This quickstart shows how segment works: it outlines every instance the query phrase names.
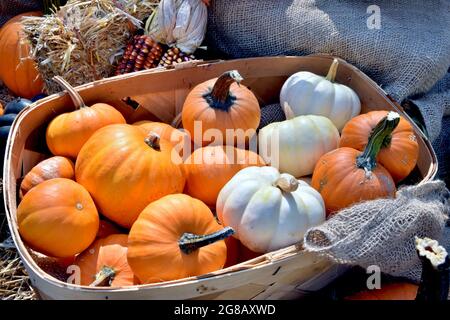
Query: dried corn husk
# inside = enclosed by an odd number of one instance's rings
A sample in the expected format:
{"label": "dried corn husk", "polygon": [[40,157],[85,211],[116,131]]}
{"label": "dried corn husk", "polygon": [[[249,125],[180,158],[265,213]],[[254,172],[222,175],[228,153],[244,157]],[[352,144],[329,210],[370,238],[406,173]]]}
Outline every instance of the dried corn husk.
{"label": "dried corn husk", "polygon": [[23,18],[24,31],[32,46],[31,55],[38,63],[39,70],[44,79],[48,93],[54,93],[61,90],[52,80],[54,76],[59,75],[66,79],[71,85],[75,86],[114,75],[114,61],[121,56],[121,52],[137,27],[141,27],[141,19],[151,14],[157,5],[158,0],[94,0],[90,1],[70,0],[66,5],[61,7],[57,13],[42,17],[27,17]]}
{"label": "dried corn husk", "polygon": [[171,46],[175,46],[183,52],[187,54],[192,54],[201,44],[205,36],[207,23],[207,6],[200,0],[162,0],[159,5],[156,14],[147,22],[146,30],[149,35],[159,42]]}

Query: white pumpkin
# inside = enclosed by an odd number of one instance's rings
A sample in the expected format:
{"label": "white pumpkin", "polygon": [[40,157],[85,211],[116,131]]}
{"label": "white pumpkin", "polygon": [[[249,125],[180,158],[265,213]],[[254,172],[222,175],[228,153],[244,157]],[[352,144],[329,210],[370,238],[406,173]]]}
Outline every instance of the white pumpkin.
{"label": "white pumpkin", "polygon": [[300,242],[308,229],[325,221],[325,206],[321,195],[304,181],[299,180],[288,174],[280,174],[276,168],[270,167],[248,167],[238,172],[223,188],[219,194],[216,208],[219,220],[223,225],[232,227],[235,231],[234,235],[245,246],[253,251],[263,253],[275,250]]}
{"label": "white pumpkin", "polygon": [[340,138],[338,130],[328,118],[321,116],[311,115],[294,117],[287,106],[285,109],[287,120],[270,124],[260,130],[258,135],[259,153],[265,162],[278,169],[284,173],[288,173],[296,177],[306,176],[312,174],[319,158],[326,153],[337,148]]}
{"label": "white pumpkin", "polygon": [[349,120],[359,114],[361,109],[361,105],[359,97],[350,87],[340,84],[334,82],[335,77],[339,61],[335,58],[326,77],[320,76],[310,72],[304,71],[298,72],[289,77],[282,87],[280,94],[280,102],[281,106],[288,105],[292,110],[296,116],[313,114],[328,117],[340,131]]}

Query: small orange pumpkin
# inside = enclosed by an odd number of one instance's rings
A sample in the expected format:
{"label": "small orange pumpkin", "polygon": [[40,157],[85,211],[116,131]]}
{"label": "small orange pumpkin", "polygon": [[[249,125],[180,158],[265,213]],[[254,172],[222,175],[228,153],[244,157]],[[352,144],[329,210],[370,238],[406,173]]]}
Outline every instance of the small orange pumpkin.
{"label": "small orange pumpkin", "polygon": [[224,186],[237,172],[246,167],[251,166],[264,166],[265,162],[259,155],[251,151],[240,149],[230,146],[207,146],[196,150],[185,160],[185,169],[187,176],[185,192],[190,195],[205,202],[208,205],[214,207],[216,203],[219,192]]}
{"label": "small orange pumpkin", "polygon": [[234,233],[230,227],[222,228],[215,219],[210,209],[201,201],[184,194],[176,194],[166,196],[148,205],[142,212],[130,231],[128,243],[128,262],[137,278],[143,283],[150,283],[174,280],[209,273],[223,268],[227,258],[227,248],[224,239]]}
{"label": "small orange pumpkin", "polygon": [[151,202],[169,194],[183,192],[185,181],[184,173],[182,169],[182,162],[177,153],[173,154],[171,143],[152,133],[147,135],[138,127],[126,124],[116,124],[99,129],[86,143],[81,150],[75,164],[76,180],[89,191],[96,203],[101,213],[110,220],[126,228],[130,228],[142,210]]}
{"label": "small orange pumpkin", "polygon": [[381,165],[377,163],[376,158],[382,146],[384,139],[389,136],[398,124],[400,119],[399,115],[395,112],[391,112],[378,123],[371,136],[368,143],[363,152],[352,148],[345,147],[336,149],[323,155],[318,161],[314,170],[311,183],[312,187],[319,191],[325,203],[328,215],[336,212],[357,202],[386,197],[394,197],[396,190],[395,184],[389,172]]}
{"label": "small orange pumpkin", "polygon": [[23,26],[20,20],[25,16],[41,16],[42,12],[29,12],[17,16],[6,23],[0,30],[0,78],[9,89],[17,96],[30,99],[43,91],[44,83],[37,68],[35,61],[29,57],[31,49],[27,39],[23,36]]}
{"label": "small orange pumpkin", "polygon": [[21,198],[31,189],[44,181],[49,180],[55,178],[62,178],[73,179],[75,174],[74,171],[74,163],[68,158],[59,156],[55,156],[42,161],[32,168],[25,176],[21,183],[20,188]]}
{"label": "small orange pumpkin", "polygon": [[136,284],[134,275],[127,261],[127,248],[128,236],[124,234],[113,234],[105,238],[96,240],[89,248],[77,257],[75,263],[80,269],[80,284],[90,286],[102,286],[115,287],[130,286]]}
{"label": "small orange pumpkin", "polygon": [[70,157],[75,159],[84,143],[91,137],[94,132],[101,128],[111,124],[125,124],[126,121],[122,114],[113,107],[107,104],[101,103],[97,103],[88,108],[84,103],[80,95],[62,78],[58,76],[53,79],[66,89],[70,95],[76,107],[75,111],[61,114],[54,118],[47,127],[46,136],[46,142],[51,152],[55,155]]}
{"label": "small orange pumpkin", "polygon": [[33,249],[51,257],[69,258],[85,250],[95,239],[99,226],[99,216],[95,205],[87,190],[73,180],[62,178],[56,178],[43,182],[32,189],[24,196],[17,209],[17,218],[20,235]]}
{"label": "small orange pumpkin", "polygon": [[[189,93],[184,103],[181,116],[183,126],[189,133],[195,144],[204,146],[209,144],[215,139],[206,137],[204,134],[206,130],[212,129],[219,130],[222,135],[223,143],[233,145],[237,143],[239,134],[243,132],[247,132],[246,141],[255,133],[260,121],[261,113],[258,101],[254,94],[245,86],[239,84],[243,79],[237,71],[234,70],[226,72],[218,78],[212,79],[199,84]],[[201,129],[197,134],[201,133],[201,139],[196,139],[194,128],[196,124],[201,124]],[[232,129],[232,141],[227,141],[227,129]],[[241,132],[235,131],[239,129]]]}
{"label": "small orange pumpkin", "polygon": [[[377,161],[388,170],[396,182],[401,181],[409,175],[416,165],[419,153],[419,146],[412,125],[402,117],[400,117],[400,122],[391,135],[387,137],[383,143],[383,147],[380,151],[377,157]],[[348,122],[343,129],[339,145],[341,147],[348,147],[363,151],[372,132],[379,122],[387,115],[388,111],[373,111],[368,113],[359,115]]]}

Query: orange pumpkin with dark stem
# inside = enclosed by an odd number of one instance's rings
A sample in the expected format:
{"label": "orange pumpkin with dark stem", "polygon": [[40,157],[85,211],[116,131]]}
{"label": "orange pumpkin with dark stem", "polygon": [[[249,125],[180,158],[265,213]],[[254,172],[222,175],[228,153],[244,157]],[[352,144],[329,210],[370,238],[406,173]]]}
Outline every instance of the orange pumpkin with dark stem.
{"label": "orange pumpkin with dark stem", "polygon": [[99,216],[95,205],[87,190],[73,180],[62,178],[56,178],[43,182],[32,189],[24,196],[17,209],[17,218],[20,235],[33,249],[51,257],[69,258],[85,250],[95,239],[99,226]]}
{"label": "orange pumpkin with dark stem", "polygon": [[181,159],[178,154],[172,152],[172,144],[153,133],[146,135],[142,129],[128,124],[117,124],[108,126],[100,129],[90,138],[82,148],[77,159],[75,167],[76,180],[90,192],[100,211],[104,216],[123,227],[130,228],[142,210],[151,202],[169,194],[183,192],[185,181]]}
{"label": "orange pumpkin with dark stem", "polygon": [[[391,134],[383,142],[383,147],[379,152],[376,161],[388,170],[396,182],[401,181],[409,175],[416,165],[419,153],[419,146],[412,125],[401,116],[399,124]],[[343,129],[339,145],[341,147],[348,147],[363,151],[372,132],[379,122],[387,115],[388,111],[372,111],[355,117],[348,122]]]}
{"label": "orange pumpkin with dark stem", "polygon": [[237,172],[246,167],[251,166],[264,166],[265,162],[259,155],[251,151],[240,149],[230,146],[208,146],[195,150],[185,161],[185,169],[187,177],[186,184],[186,193],[204,202],[208,205],[214,207],[216,203],[219,192],[224,186]]}
{"label": "orange pumpkin with dark stem", "polygon": [[400,118],[397,113],[391,112],[379,122],[377,126],[372,133],[368,143],[363,152],[352,148],[345,147],[336,149],[323,155],[318,161],[314,170],[311,183],[312,187],[319,191],[325,203],[328,215],[356,203],[365,200],[371,200],[386,197],[394,197],[396,190],[395,183],[390,174],[384,167],[377,163],[376,158],[386,137],[389,136],[399,123]]}
{"label": "orange pumpkin with dark stem", "polygon": [[143,283],[150,283],[173,280],[209,273],[223,268],[227,258],[227,247],[223,239],[235,233],[230,227],[222,228],[215,219],[210,209],[201,201],[184,194],[176,194],[166,196],[148,205],[142,212],[130,230],[128,244],[128,262],[137,278]]}
{"label": "orange pumpkin with dark stem", "polygon": [[[212,129],[218,130],[222,134],[223,144],[233,145],[237,143],[239,136],[242,132],[232,132],[232,141],[228,141],[226,133],[227,129],[249,131],[246,140],[255,134],[260,121],[261,113],[258,101],[254,94],[246,87],[239,84],[243,79],[236,70],[226,72],[218,78],[209,80],[197,85],[188,95],[184,103],[181,116],[183,127],[190,133],[191,137],[196,144],[205,146],[213,142],[214,138],[204,136],[205,131]],[[201,124],[201,130],[197,134],[201,133],[201,141],[195,141],[194,128],[196,124]]]}
{"label": "orange pumpkin with dark stem", "polygon": [[22,32],[23,27],[20,19],[25,16],[40,16],[41,12],[28,12],[15,17],[6,23],[0,30],[0,78],[9,89],[17,96],[30,99],[43,91],[44,83],[37,68],[35,61],[29,57],[31,49],[27,39],[24,36]]}
{"label": "orange pumpkin with dark stem", "polygon": [[114,234],[104,238],[96,240],[90,247],[76,258],[75,263],[80,269],[80,284],[83,285],[101,287],[99,286],[114,287],[130,286],[136,284],[134,275],[127,261],[127,248],[128,236],[124,234]]}
{"label": "orange pumpkin with dark stem", "polygon": [[122,114],[113,107],[107,104],[101,103],[95,104],[88,108],[79,94],[62,78],[58,76],[53,79],[66,89],[74,102],[76,110],[71,112],[61,114],[54,118],[47,127],[46,136],[46,142],[51,152],[55,155],[70,157],[75,159],[84,143],[91,137],[94,132],[101,128],[111,124],[125,124],[126,121]]}
{"label": "orange pumpkin with dark stem", "polygon": [[21,198],[31,189],[44,181],[49,180],[55,178],[62,178],[73,179],[75,174],[74,171],[74,163],[68,158],[59,156],[55,156],[42,161],[32,168],[25,176],[21,183],[20,188],[20,192]]}

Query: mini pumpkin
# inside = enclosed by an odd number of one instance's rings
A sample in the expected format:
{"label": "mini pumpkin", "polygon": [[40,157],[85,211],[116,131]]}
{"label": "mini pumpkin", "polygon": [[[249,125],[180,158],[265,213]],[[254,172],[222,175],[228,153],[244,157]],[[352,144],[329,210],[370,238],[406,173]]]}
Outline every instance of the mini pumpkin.
{"label": "mini pumpkin", "polygon": [[284,109],[287,120],[285,121],[272,123],[261,129],[258,136],[259,144],[259,153],[266,162],[272,166],[278,168],[281,172],[288,173],[296,177],[300,177],[312,174],[317,161],[321,156],[330,151],[337,148],[339,141],[339,132],[333,124],[328,118],[322,116],[312,115],[301,116],[295,117],[290,109],[287,105]]}
{"label": "mini pumpkin", "polygon": [[[419,153],[419,146],[412,125],[401,116],[399,124],[391,134],[383,142],[383,146],[379,152],[376,160],[388,170],[396,182],[401,181],[409,175],[416,165]],[[360,115],[350,120],[343,129],[339,145],[341,147],[350,147],[362,151],[365,147],[372,132],[377,125],[388,113],[388,111],[372,111],[365,114]]]}
{"label": "mini pumpkin", "polygon": [[[188,94],[184,103],[181,116],[183,126],[189,133],[195,144],[204,146],[213,142],[220,144],[236,145],[249,140],[255,133],[260,121],[261,113],[258,101],[254,94],[246,87],[240,83],[243,79],[237,71],[235,70],[223,73],[219,78],[212,79],[199,84]],[[214,136],[208,137],[207,130],[212,134],[214,129],[219,131],[222,141],[215,141]],[[202,136],[200,139],[196,139],[195,131]],[[194,130],[197,124],[199,129]],[[227,130],[230,132],[227,137]]]}
{"label": "mini pumpkin", "polygon": [[187,177],[185,192],[190,195],[205,202],[208,205],[214,207],[219,193],[225,184],[239,171],[243,168],[250,166],[264,166],[265,162],[259,155],[251,151],[240,149],[230,146],[207,146],[196,150],[186,159],[184,165]]}
{"label": "mini pumpkin", "polygon": [[352,148],[345,147],[334,150],[322,156],[318,161],[313,173],[311,184],[314,188],[320,192],[325,202],[328,214],[331,214],[360,201],[369,200],[386,197],[394,197],[396,190],[395,182],[387,169],[377,162],[377,156],[383,145],[383,141],[390,136],[399,123],[400,117],[396,112],[391,112],[379,122],[372,133],[368,143],[363,152]]}
{"label": "mini pumpkin", "polygon": [[80,269],[80,285],[100,287],[117,287],[130,286],[136,284],[134,275],[127,261],[127,250],[128,236],[124,234],[112,234],[105,238],[96,240],[90,247],[76,258],[75,263]]}
{"label": "mini pumpkin", "polygon": [[95,239],[99,226],[99,217],[95,204],[87,190],[73,180],[62,178],[56,178],[43,182],[32,189],[24,196],[17,209],[17,221],[21,237],[35,250],[51,257],[69,258],[85,250]]}
{"label": "mini pumpkin", "polygon": [[233,234],[233,229],[225,228],[218,224],[211,211],[204,203],[185,194],[175,194],[166,196],[148,205],[142,212],[130,230],[128,244],[128,262],[137,278],[143,283],[150,283],[174,280],[201,275],[221,269],[225,264],[227,257],[227,247],[223,239]]}
{"label": "mini pumpkin", "polygon": [[101,213],[110,220],[126,228],[130,228],[142,210],[151,202],[169,194],[182,192],[185,184],[185,179],[181,160],[178,154],[172,152],[172,144],[153,133],[145,134],[143,130],[135,126],[124,124],[117,124],[104,127],[95,132],[82,148],[76,161],[75,168],[76,180],[89,191],[96,203]]}
{"label": "mini pumpkin", "polygon": [[289,77],[282,87],[280,94],[280,102],[281,106],[288,105],[292,110],[295,116],[306,115],[310,114],[324,116],[330,119],[337,128],[340,131],[349,120],[359,114],[361,109],[361,104],[358,95],[349,87],[335,82],[335,78],[338,66],[338,60],[334,58],[326,78],[307,71],[298,72]]}
{"label": "mini pumpkin", "polygon": [[21,183],[20,188],[20,192],[22,197],[31,189],[44,181],[56,178],[62,178],[73,179],[75,174],[74,169],[74,163],[68,158],[59,156],[55,156],[42,161],[32,168],[25,176]]}
{"label": "mini pumpkin", "polygon": [[39,12],[28,12],[17,16],[6,23],[0,30],[0,78],[9,89],[17,96],[30,99],[41,92],[44,87],[44,83],[37,68],[35,61],[30,57],[31,49],[28,41],[23,34],[23,26],[20,20],[25,16],[39,16],[43,14]]}
{"label": "mini pumpkin", "polygon": [[321,224],[325,219],[325,205],[319,193],[304,182],[286,173],[280,174],[276,168],[270,167],[249,167],[241,170],[228,182],[220,192],[217,202],[216,210],[219,221],[225,226],[229,226],[236,230],[235,237],[246,247],[252,251],[262,253],[273,251],[302,241],[304,235],[308,228]]}
{"label": "mini pumpkin", "polygon": [[107,104],[101,103],[97,103],[88,108],[79,94],[62,78],[58,76],[53,79],[67,90],[75,105],[76,110],[71,112],[61,114],[54,118],[47,127],[46,136],[46,142],[51,152],[55,155],[65,156],[75,159],[84,143],[91,137],[94,132],[101,128],[111,124],[125,124],[126,121],[122,114],[113,107]]}

